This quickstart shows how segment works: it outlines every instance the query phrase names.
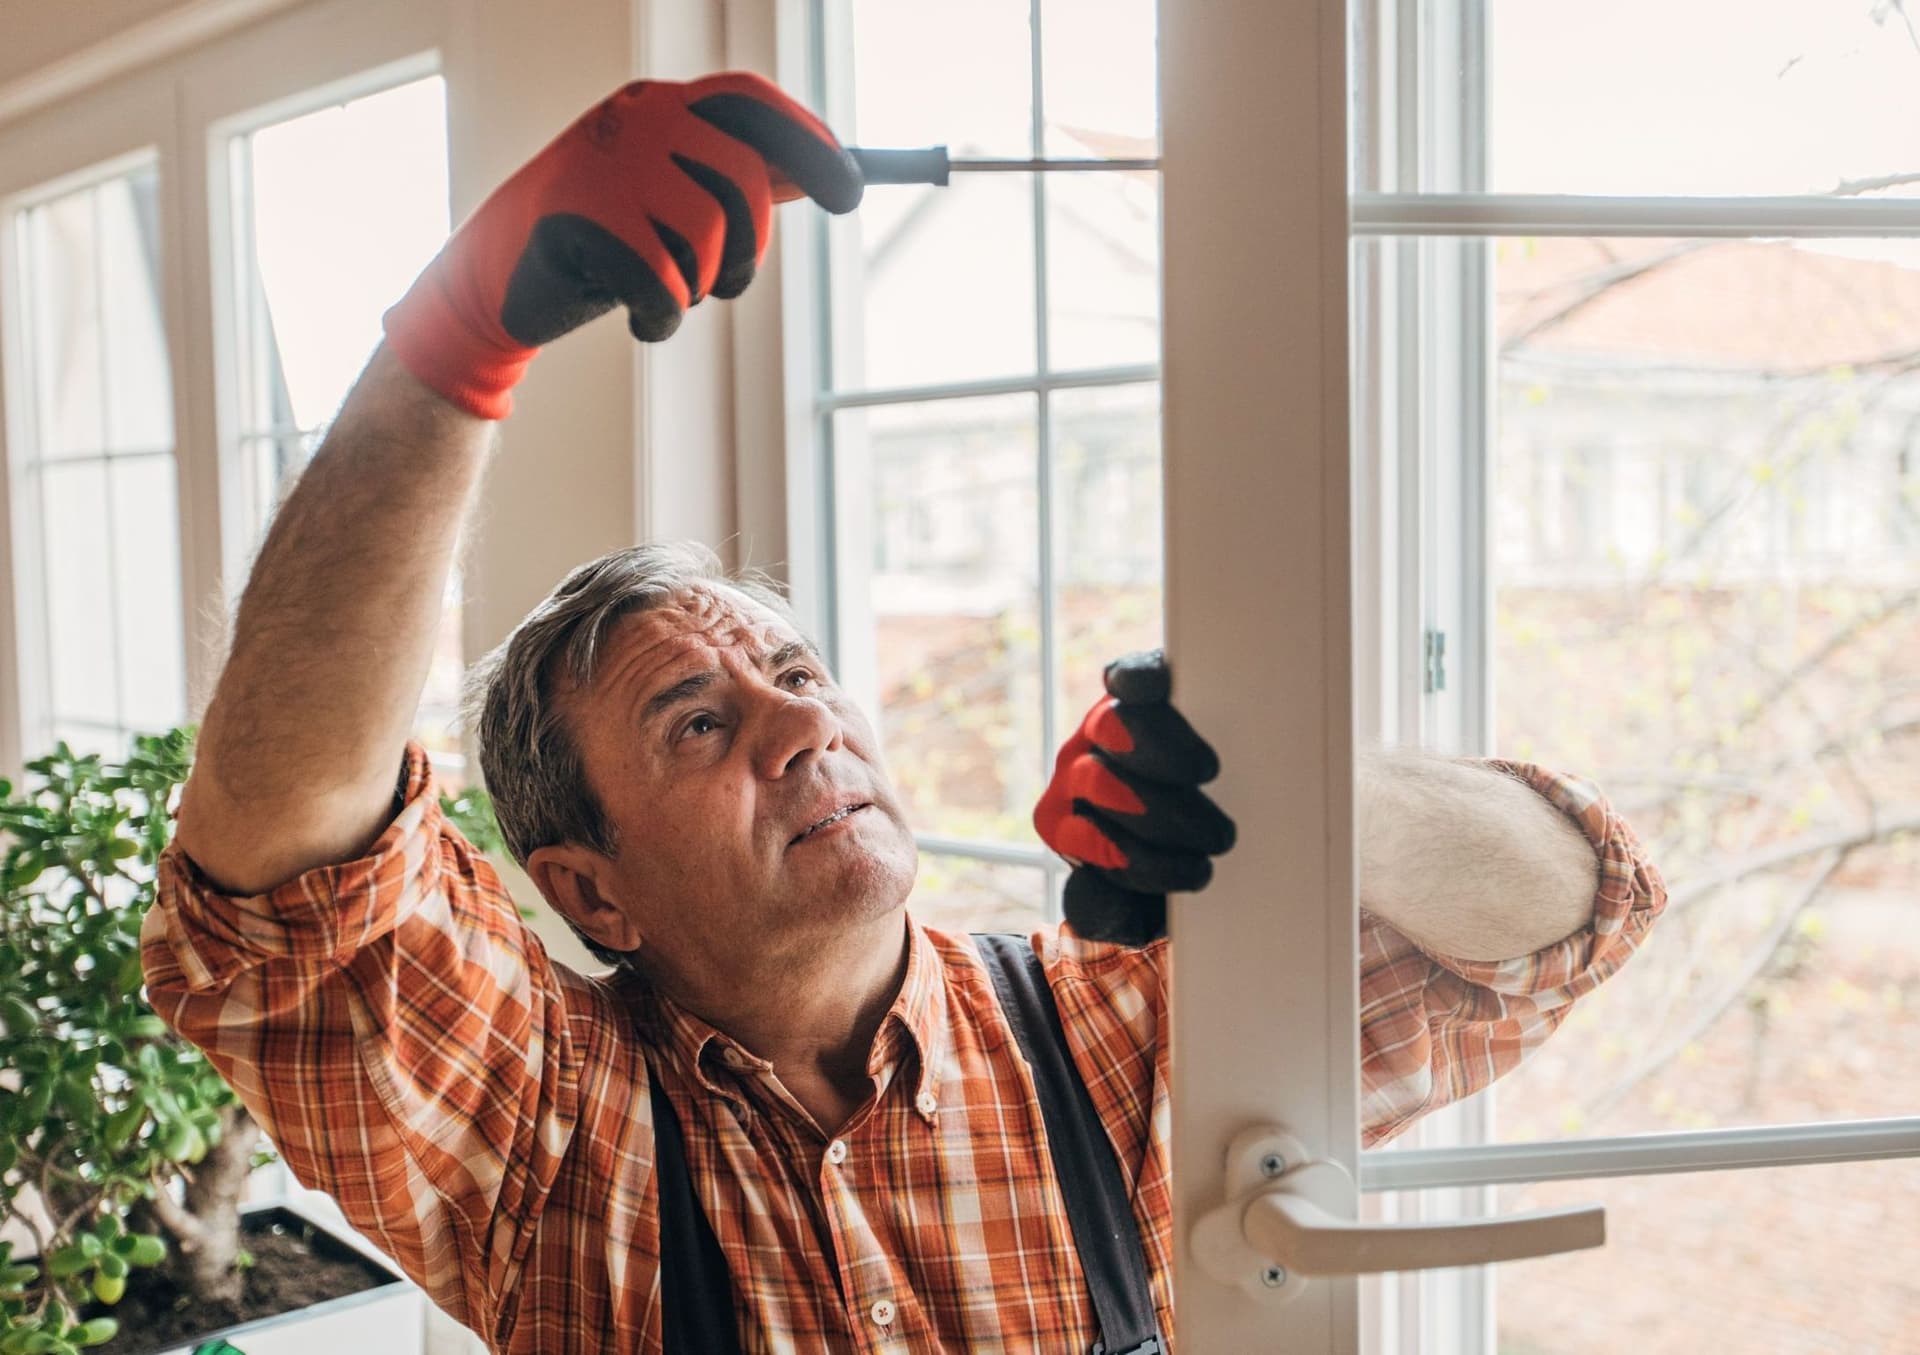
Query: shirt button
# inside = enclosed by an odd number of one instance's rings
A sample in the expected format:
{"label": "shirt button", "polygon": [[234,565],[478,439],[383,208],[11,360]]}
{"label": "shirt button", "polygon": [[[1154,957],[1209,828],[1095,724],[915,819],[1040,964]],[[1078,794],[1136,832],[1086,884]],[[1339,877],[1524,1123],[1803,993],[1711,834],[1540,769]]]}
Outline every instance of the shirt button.
{"label": "shirt button", "polygon": [[933,1115],[937,1108],[937,1099],[931,1091],[922,1091],[916,1099],[916,1107],[924,1115]]}
{"label": "shirt button", "polygon": [[896,1315],[895,1306],[889,1301],[883,1299],[875,1302],[870,1309],[870,1315],[875,1324],[883,1327],[891,1325]]}
{"label": "shirt button", "polygon": [[843,1140],[834,1139],[828,1146],[826,1155],[829,1162],[835,1165],[841,1164],[847,1156],[847,1147]]}

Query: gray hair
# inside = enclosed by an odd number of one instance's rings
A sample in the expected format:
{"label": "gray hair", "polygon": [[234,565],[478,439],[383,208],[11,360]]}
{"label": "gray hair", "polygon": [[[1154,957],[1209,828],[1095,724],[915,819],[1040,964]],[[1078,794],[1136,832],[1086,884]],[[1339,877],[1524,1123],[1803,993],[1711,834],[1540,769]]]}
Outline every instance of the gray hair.
{"label": "gray hair", "polygon": [[[611,857],[617,845],[617,832],[587,781],[583,759],[564,714],[557,683],[563,675],[576,689],[590,684],[603,644],[621,618],[661,605],[688,588],[719,584],[748,596],[792,623],[791,608],[774,579],[756,570],[729,572],[711,549],[696,543],[659,543],[616,550],[575,568],[496,648],[471,668],[464,682],[463,722],[478,740],[482,773],[506,847],[522,867],[538,847],[572,843]],[[593,941],[568,919],[590,950],[601,960],[618,965],[624,956]]]}

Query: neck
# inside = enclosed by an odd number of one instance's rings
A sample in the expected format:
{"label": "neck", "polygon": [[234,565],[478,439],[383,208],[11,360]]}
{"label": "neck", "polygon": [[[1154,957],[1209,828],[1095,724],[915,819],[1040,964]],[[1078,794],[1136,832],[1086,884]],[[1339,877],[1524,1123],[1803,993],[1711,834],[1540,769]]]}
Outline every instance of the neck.
{"label": "neck", "polygon": [[867,1057],[877,1030],[901,988],[908,963],[909,934],[902,909],[823,939],[816,936],[777,950],[728,955],[725,967],[689,975],[647,974],[679,1006],[732,1037],[756,1055],[771,1061],[782,1080],[822,1080],[844,1088],[865,1082]]}

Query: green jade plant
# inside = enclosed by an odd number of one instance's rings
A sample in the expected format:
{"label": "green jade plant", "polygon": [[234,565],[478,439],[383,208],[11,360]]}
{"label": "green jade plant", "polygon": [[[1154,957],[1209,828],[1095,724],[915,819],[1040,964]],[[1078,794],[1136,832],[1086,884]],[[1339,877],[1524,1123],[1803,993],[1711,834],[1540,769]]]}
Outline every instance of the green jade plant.
{"label": "green jade plant", "polygon": [[[31,1238],[31,1254],[0,1241],[0,1355],[64,1355],[112,1340],[118,1327],[112,1316],[81,1317],[87,1306],[119,1301],[134,1268],[163,1266],[188,1302],[238,1299],[249,1257],[241,1246],[240,1203],[248,1173],[273,1156],[231,1089],[198,1051],[173,1034],[144,1000],[139,934],[154,895],[157,860],[171,837],[174,801],[192,763],[192,732],[137,737],[123,763],[75,753],[65,744],[26,766],[30,783],[19,791],[0,779],[0,1176],[0,1225]],[[483,792],[441,801],[455,821],[482,845],[498,834]]]}

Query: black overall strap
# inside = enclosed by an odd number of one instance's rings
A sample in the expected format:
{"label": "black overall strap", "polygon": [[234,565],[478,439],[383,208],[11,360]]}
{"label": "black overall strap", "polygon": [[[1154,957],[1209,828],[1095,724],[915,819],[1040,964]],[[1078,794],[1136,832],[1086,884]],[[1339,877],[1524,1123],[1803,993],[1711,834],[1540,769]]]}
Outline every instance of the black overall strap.
{"label": "black overall strap", "polygon": [[1101,1334],[1091,1355],[1160,1355],[1165,1346],[1158,1329],[1143,1247],[1117,1158],[1091,1097],[1072,1062],[1059,1017],[1041,962],[1026,938],[1007,934],[975,934],[974,940],[993,980],[1005,1013],[1031,1069],[1044,1120],[1052,1160],[1063,1193],[1076,1249],[1089,1284]]}
{"label": "black overall strap", "polygon": [[694,1195],[680,1122],[656,1074],[650,1073],[660,1220],[661,1286],[663,1305],[663,1346],[668,1355],[730,1355],[741,1350],[734,1311],[731,1280],[726,1260],[705,1212]]}
{"label": "black overall strap", "polygon": [[[1025,938],[1013,935],[977,934],[974,938],[1035,1081],[1053,1162],[1102,1335],[1090,1355],[1161,1355],[1165,1345],[1159,1334],[1141,1239],[1110,1139],[1073,1064],[1042,965]],[[650,1077],[659,1196],[664,1349],[670,1355],[729,1355],[740,1350],[730,1273],[714,1232],[693,1191],[680,1122],[656,1075]]]}

